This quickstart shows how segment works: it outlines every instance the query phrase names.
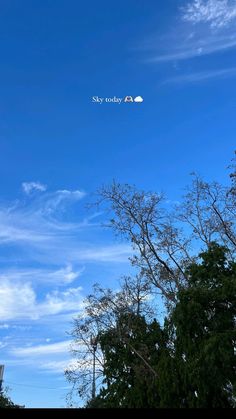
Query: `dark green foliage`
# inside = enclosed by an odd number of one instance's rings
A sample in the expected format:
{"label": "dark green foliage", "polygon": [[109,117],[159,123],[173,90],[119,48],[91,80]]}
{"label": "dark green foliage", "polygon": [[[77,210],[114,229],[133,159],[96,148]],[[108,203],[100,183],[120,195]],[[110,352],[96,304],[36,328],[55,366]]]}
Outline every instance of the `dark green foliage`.
{"label": "dark green foliage", "polygon": [[[105,387],[102,388],[100,395],[104,403],[104,407],[126,407],[130,408],[135,407],[157,407],[159,403],[157,388],[157,378],[156,369],[158,362],[159,355],[162,349],[163,341],[161,328],[155,320],[149,326],[144,318],[130,313],[120,316],[115,327],[104,333],[99,338],[100,345],[105,357],[104,380]],[[158,350],[156,347],[157,342],[160,347]]]}
{"label": "dark green foliage", "polygon": [[90,402],[87,407],[126,407],[147,408],[151,407],[178,408],[205,408],[234,407],[235,402],[236,374],[235,352],[236,344],[235,320],[236,316],[236,263],[227,261],[227,249],[212,242],[207,252],[200,254],[202,260],[200,264],[194,263],[186,270],[189,280],[189,285],[178,292],[176,305],[162,329],[156,320],[148,324],[144,317],[133,314],[125,314],[119,316],[115,325],[98,337],[100,346],[105,359],[104,372],[104,385],[101,389],[97,398]]}
{"label": "dark green foliage", "polygon": [[200,254],[203,261],[201,265],[192,264],[189,270],[189,287],[179,292],[179,301],[173,313],[172,320],[176,335],[175,344],[175,352],[176,362],[181,370],[182,389],[184,397],[183,405],[190,407],[233,407],[233,390],[235,383],[235,373],[236,365],[235,361],[236,335],[235,323],[236,309],[236,263],[227,263],[227,250],[213,243],[207,252]]}
{"label": "dark green foliage", "polygon": [[3,392],[0,392],[0,408],[10,408],[17,409],[22,407],[20,406],[19,406],[13,403],[9,397],[6,393],[6,392],[1,391]]}

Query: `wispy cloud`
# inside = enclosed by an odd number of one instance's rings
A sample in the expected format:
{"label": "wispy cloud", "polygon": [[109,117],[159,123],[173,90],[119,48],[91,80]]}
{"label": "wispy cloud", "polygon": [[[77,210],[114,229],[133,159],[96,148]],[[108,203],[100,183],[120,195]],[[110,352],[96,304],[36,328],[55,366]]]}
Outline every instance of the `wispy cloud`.
{"label": "wispy cloud", "polygon": [[[179,35],[177,39],[171,41],[169,37],[166,40],[166,50],[161,50],[157,47],[158,52],[146,61],[152,63],[171,62],[185,60],[212,54],[222,52],[236,47],[236,34],[232,33],[227,35],[217,36],[210,34],[194,34],[190,40],[182,35]],[[167,46],[172,43],[172,46]],[[157,43],[158,46],[158,40]]]}
{"label": "wispy cloud", "polygon": [[190,22],[194,24],[201,23],[209,23],[212,28],[221,28],[226,26],[236,19],[236,1],[232,0],[195,0],[188,3],[183,10],[183,20]]}
{"label": "wispy cloud", "polygon": [[[77,206],[77,215],[72,222],[67,215],[70,211],[73,205],[77,205],[86,194],[82,191],[59,190],[54,192],[44,192],[37,196],[30,197],[27,201],[21,200],[8,204],[0,203],[0,244],[14,248],[14,258],[19,254],[30,262],[34,261],[45,264],[61,265],[63,260],[68,267],[75,263],[92,262],[115,262],[119,262],[127,260],[130,250],[126,244],[118,245],[99,245],[94,242],[94,238],[91,234],[92,229],[98,229],[100,224],[93,219],[99,217],[100,213],[93,214],[89,217],[81,217],[80,212]],[[69,271],[65,272],[61,268],[55,273],[35,271],[36,279],[42,274],[50,281],[57,277],[60,281],[67,278],[68,282],[72,279],[74,273],[66,268]]]}
{"label": "wispy cloud", "polygon": [[43,193],[38,196],[30,198],[27,202],[18,200],[13,204],[0,204],[0,243],[22,242],[35,243],[46,242],[54,238],[56,233],[62,231],[66,232],[79,226],[74,223],[71,223],[61,220],[60,217],[70,205],[79,201],[85,196],[84,192],[77,190],[73,191],[65,190],[58,190],[58,191],[47,193]]}
{"label": "wispy cloud", "polygon": [[[42,190],[40,194],[30,194],[12,203],[0,202],[0,234],[1,256],[0,283],[0,321],[4,324],[24,321],[28,323],[38,320],[40,324],[60,321],[67,322],[82,306],[83,297],[81,288],[76,281],[80,281],[79,285],[85,285],[82,276],[88,264],[108,263],[113,265],[128,262],[131,249],[127,244],[115,244],[105,239],[101,240],[98,222],[93,218],[100,217],[99,212],[88,217],[84,217],[84,209],[79,206],[85,195],[83,191],[62,189],[53,192]],[[2,333],[9,327],[1,326]],[[94,271],[94,265],[90,268]]]}
{"label": "wispy cloud", "polygon": [[210,80],[210,79],[214,79],[228,77],[232,77],[236,76],[236,67],[234,68],[224,69],[199,72],[195,73],[185,74],[167,79],[161,84],[183,84],[194,83],[198,83]]}
{"label": "wispy cloud", "polygon": [[23,182],[22,184],[22,188],[25,193],[28,194],[32,193],[34,191],[38,191],[42,192],[46,191],[47,187],[47,186],[39,182]]}
{"label": "wispy cloud", "polygon": [[192,59],[212,54],[225,52],[236,47],[236,0],[231,1],[225,0],[194,0],[180,7],[178,16],[166,34],[147,40],[143,43],[143,48],[149,55],[147,62],[154,63],[163,63],[180,61]]}

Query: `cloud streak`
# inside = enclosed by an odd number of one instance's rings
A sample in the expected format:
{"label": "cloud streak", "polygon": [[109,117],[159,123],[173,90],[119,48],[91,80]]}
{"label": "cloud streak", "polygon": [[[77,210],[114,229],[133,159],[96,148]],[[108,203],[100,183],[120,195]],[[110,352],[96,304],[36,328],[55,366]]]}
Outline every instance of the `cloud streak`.
{"label": "cloud streak", "polygon": [[65,267],[54,270],[52,269],[42,268],[34,269],[30,268],[14,269],[5,269],[1,272],[0,270],[0,283],[5,280],[16,282],[23,281],[25,282],[32,281],[36,284],[44,284],[60,286],[70,284],[76,280],[81,276],[84,271],[84,267],[78,270],[73,270],[72,264],[69,264]]}
{"label": "cloud streak", "polygon": [[31,357],[54,354],[66,353],[67,354],[70,348],[71,342],[72,341],[65,340],[67,341],[63,341],[50,344],[42,345],[38,345],[26,347],[21,347],[15,348],[10,351],[11,354],[16,356],[19,357]]}
{"label": "cloud streak", "polygon": [[213,79],[223,78],[234,77],[236,76],[236,67],[233,68],[207,71],[199,72],[197,73],[185,74],[167,79],[161,84],[184,84],[195,83],[199,83]]}
{"label": "cloud streak", "polygon": [[[182,31],[182,33],[176,37],[172,39],[172,36],[166,38],[166,47],[164,51],[159,49],[158,46],[159,40],[156,41],[156,54],[147,60],[147,62],[152,63],[163,63],[168,62],[181,61],[196,58],[203,56],[223,52],[232,49],[236,47],[236,34],[233,32],[228,33],[219,35],[215,35],[210,33],[203,32],[195,33],[190,37]],[[155,48],[153,45],[153,51]]]}

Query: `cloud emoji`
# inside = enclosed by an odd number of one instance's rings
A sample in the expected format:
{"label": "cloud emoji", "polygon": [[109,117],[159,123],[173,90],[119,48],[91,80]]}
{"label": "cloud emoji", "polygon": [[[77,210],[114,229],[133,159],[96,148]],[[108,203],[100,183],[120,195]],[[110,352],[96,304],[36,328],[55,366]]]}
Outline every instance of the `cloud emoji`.
{"label": "cloud emoji", "polygon": [[138,96],[134,98],[134,102],[139,103],[143,102],[144,99],[140,96]]}

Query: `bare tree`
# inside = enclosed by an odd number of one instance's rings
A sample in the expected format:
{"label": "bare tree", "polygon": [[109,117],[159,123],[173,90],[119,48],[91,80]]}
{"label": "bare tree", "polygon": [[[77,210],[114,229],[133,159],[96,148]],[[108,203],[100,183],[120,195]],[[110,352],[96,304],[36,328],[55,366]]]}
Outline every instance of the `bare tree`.
{"label": "bare tree", "polygon": [[148,282],[156,287],[167,300],[174,302],[177,289],[186,282],[185,267],[186,263],[191,259],[189,252],[189,247],[190,241],[184,237],[183,233],[178,225],[174,223],[172,215],[166,208],[166,201],[163,194],[149,193],[142,191],[137,191],[135,187],[128,185],[124,185],[114,182],[111,186],[103,187],[99,192],[100,197],[99,204],[107,202],[114,215],[110,221],[109,226],[113,228],[117,234],[119,234],[130,242],[135,253],[131,259],[132,265],[139,269],[140,275],[145,278]]}
{"label": "bare tree", "polygon": [[112,213],[110,221],[107,225],[112,228],[115,233],[131,243],[134,253],[130,259],[133,266],[138,269],[140,276],[146,279],[148,283],[156,288],[165,299],[169,306],[176,302],[176,292],[188,283],[186,271],[186,266],[195,260],[195,255],[209,246],[211,242],[215,241],[228,247],[233,258],[236,250],[236,233],[235,229],[236,209],[236,164],[234,161],[231,177],[232,182],[227,186],[223,186],[216,182],[208,183],[195,174],[192,175],[192,183],[187,189],[180,204],[169,206],[163,194],[140,191],[133,186],[120,184],[115,182],[108,186],[102,187],[99,191],[98,205],[105,207]]}
{"label": "bare tree", "polygon": [[197,175],[193,173],[193,180],[191,186],[189,187],[181,205],[177,209],[177,219],[186,224],[190,227],[190,237],[192,242],[195,240],[204,243],[208,248],[212,241],[216,241],[225,245],[234,253],[236,249],[235,216],[236,216],[235,200],[232,194],[232,189],[231,185],[227,187],[223,186],[216,182],[209,183],[204,181]]}

